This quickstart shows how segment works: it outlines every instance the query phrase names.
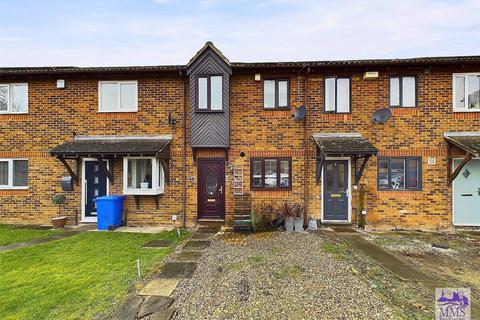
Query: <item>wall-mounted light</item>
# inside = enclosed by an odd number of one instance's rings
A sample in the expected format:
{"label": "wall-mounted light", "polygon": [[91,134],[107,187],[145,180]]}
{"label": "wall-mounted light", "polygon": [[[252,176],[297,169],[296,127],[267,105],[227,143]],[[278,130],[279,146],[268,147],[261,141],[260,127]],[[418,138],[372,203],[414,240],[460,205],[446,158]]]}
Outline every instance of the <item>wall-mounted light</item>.
{"label": "wall-mounted light", "polygon": [[57,82],[57,88],[60,89],[64,89],[65,87],[65,80],[61,79],[58,79]]}
{"label": "wall-mounted light", "polygon": [[255,79],[254,77],[255,81],[260,81],[261,79],[261,74],[255,74]]}

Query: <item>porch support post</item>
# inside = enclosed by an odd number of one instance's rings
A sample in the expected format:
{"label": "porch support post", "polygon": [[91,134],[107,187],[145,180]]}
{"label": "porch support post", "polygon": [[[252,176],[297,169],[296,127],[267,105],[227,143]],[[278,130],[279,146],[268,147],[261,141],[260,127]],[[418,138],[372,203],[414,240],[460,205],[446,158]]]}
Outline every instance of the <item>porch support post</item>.
{"label": "porch support post", "polygon": [[363,174],[363,172],[369,159],[370,159],[371,155],[367,155],[363,157],[363,161],[358,171],[357,170],[357,159],[361,159],[358,157],[354,157],[355,165],[355,180],[354,185],[358,185],[359,181],[361,178]]}
{"label": "porch support post", "polygon": [[449,170],[447,174],[447,184],[450,186],[455,179],[468,161],[470,161],[473,157],[473,155],[468,153],[459,165],[453,172],[453,174],[451,171],[453,159],[452,157],[449,157],[448,162],[451,164],[448,166]]}
{"label": "porch support post", "polygon": [[316,182],[319,183],[321,178],[321,174],[323,166],[324,163],[327,155],[325,153],[321,148],[317,146],[317,154],[316,173]]}
{"label": "porch support post", "polygon": [[107,176],[109,180],[110,184],[113,184],[113,178],[114,180],[113,172],[108,169],[104,161],[103,162],[104,158],[100,157],[97,157],[97,159],[99,163],[99,165]]}
{"label": "porch support post", "polygon": [[161,159],[159,159],[159,161],[162,167],[164,172],[165,178],[167,184],[170,184],[170,175],[169,164],[169,160]]}
{"label": "porch support post", "polygon": [[76,183],[78,185],[79,180],[78,179],[78,164],[79,160],[77,160],[77,173],[74,172],[70,166],[66,161],[64,157],[58,156],[57,158],[65,167],[71,177]]}

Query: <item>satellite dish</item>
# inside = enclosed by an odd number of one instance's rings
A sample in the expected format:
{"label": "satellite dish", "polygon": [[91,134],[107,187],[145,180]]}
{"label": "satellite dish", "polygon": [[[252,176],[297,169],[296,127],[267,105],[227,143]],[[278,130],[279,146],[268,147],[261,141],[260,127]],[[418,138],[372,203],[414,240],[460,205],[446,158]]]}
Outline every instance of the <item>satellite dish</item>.
{"label": "satellite dish", "polygon": [[377,110],[372,114],[371,118],[374,123],[383,124],[389,120],[392,114],[392,112],[390,108],[382,108]]}
{"label": "satellite dish", "polygon": [[306,106],[299,106],[294,112],[292,116],[293,117],[297,120],[304,120],[307,112],[307,110]]}

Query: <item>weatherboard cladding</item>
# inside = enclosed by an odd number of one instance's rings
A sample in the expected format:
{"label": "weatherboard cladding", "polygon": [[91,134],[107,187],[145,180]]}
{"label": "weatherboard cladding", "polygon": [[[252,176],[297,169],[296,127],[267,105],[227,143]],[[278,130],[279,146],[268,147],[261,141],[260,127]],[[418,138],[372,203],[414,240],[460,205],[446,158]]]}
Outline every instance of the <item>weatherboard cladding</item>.
{"label": "weatherboard cladding", "polygon": [[[229,102],[229,82],[231,70],[224,60],[215,53],[212,49],[207,47],[189,67],[187,74],[189,75],[190,91],[190,143],[193,148],[204,147],[216,147],[225,148],[229,147],[229,119],[230,115]],[[222,105],[224,109],[220,112],[208,112],[196,110],[197,102],[197,89],[198,77],[204,75],[222,75],[223,79]]]}

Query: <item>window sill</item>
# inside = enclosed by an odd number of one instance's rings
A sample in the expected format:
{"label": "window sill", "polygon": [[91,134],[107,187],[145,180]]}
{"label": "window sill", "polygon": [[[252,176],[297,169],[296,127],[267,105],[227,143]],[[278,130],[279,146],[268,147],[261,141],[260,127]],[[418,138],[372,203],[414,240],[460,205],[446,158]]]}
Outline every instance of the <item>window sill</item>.
{"label": "window sill", "polygon": [[153,189],[144,190],[140,189],[127,189],[123,191],[123,194],[126,195],[156,195],[163,194],[164,192],[164,188],[160,188],[155,190]]}
{"label": "window sill", "polygon": [[22,187],[8,187],[2,186],[1,188],[0,186],[0,190],[28,190],[29,188],[28,186]]}
{"label": "window sill", "polygon": [[266,111],[290,111],[292,109],[289,105],[288,107],[277,107],[271,108],[263,107],[263,110]]}
{"label": "window sill", "polygon": [[24,115],[28,114],[28,110],[27,112],[0,112],[0,115]]}
{"label": "window sill", "polygon": [[138,112],[138,108],[137,110],[126,110],[110,111],[106,111],[98,110],[97,113],[134,113]]}
{"label": "window sill", "polygon": [[480,112],[480,109],[469,110],[459,109],[453,109],[453,112],[456,113],[471,113]]}
{"label": "window sill", "polygon": [[421,189],[382,189],[378,188],[377,191],[380,192],[420,192],[423,190]]}
{"label": "window sill", "polygon": [[252,188],[249,190],[254,191],[292,191],[292,188]]}

